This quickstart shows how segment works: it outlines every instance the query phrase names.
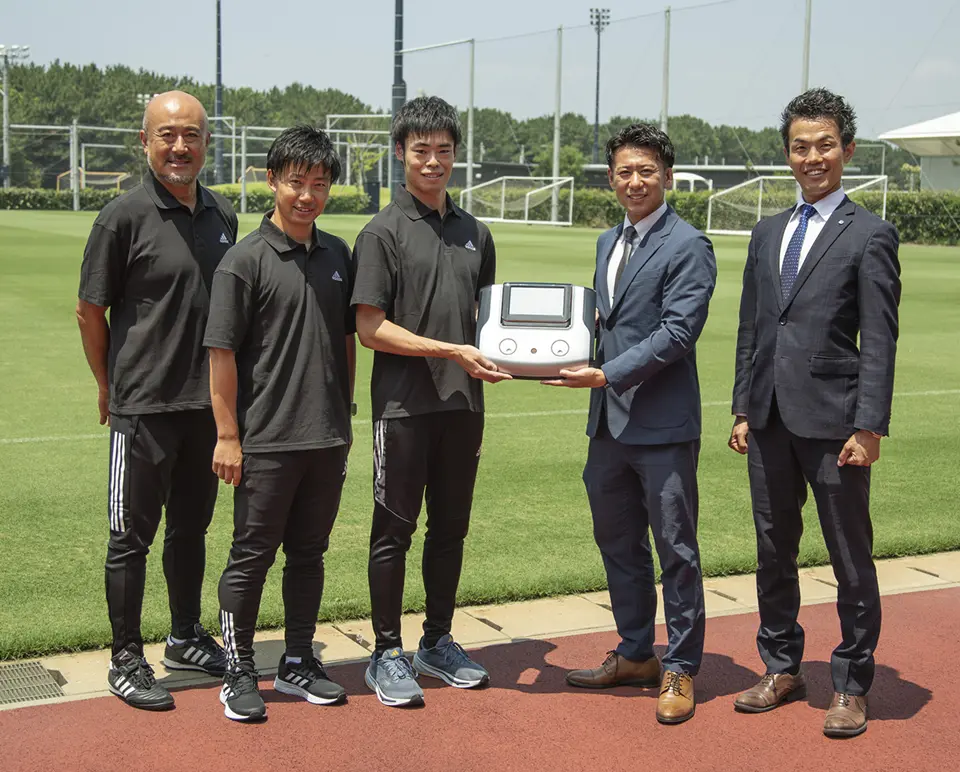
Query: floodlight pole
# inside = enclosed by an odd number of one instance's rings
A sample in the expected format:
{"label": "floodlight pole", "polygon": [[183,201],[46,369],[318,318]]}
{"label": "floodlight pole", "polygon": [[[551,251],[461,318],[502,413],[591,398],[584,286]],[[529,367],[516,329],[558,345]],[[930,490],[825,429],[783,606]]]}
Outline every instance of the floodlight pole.
{"label": "floodlight pole", "polygon": [[[474,185],[473,163],[474,125],[474,94],[475,72],[475,38],[458,40],[406,49],[401,49],[398,54],[405,54],[454,46],[466,44],[470,45],[470,59],[468,107],[467,146],[467,157],[466,204],[465,209],[469,212],[472,208],[472,196],[468,189]],[[403,173],[401,165],[400,170],[401,177]]]}
{"label": "floodlight pole", "polygon": [[[561,132],[561,107],[562,85],[562,60],[563,26],[557,28],[557,54],[555,100],[554,134],[553,143],[552,175],[555,179],[560,176],[559,171]],[[554,186],[551,198],[551,221],[555,223],[558,219],[559,190]]]}
{"label": "floodlight pole", "polygon": [[241,127],[241,177],[240,179],[241,193],[240,203],[241,213],[245,214],[247,211],[247,184],[246,180],[247,160],[247,126]]}
{"label": "floodlight pole", "polygon": [[[221,1],[216,0],[216,80],[214,114],[219,117],[223,114],[222,60],[221,53]],[[215,183],[219,184],[223,182],[223,139],[219,136],[214,136],[214,177]]]}
{"label": "floodlight pole", "polygon": [[2,56],[3,84],[3,101],[2,105],[3,121],[3,147],[2,164],[3,188],[10,188],[12,175],[11,164],[9,108],[9,66],[10,60],[25,59],[29,57],[29,45],[14,45],[10,46],[0,45],[0,56]]}
{"label": "floodlight pole", "polygon": [[665,134],[667,131],[668,119],[668,115],[670,55],[671,19],[671,9],[668,5],[664,12],[665,34],[664,47],[662,99],[660,122],[660,128]]}
{"label": "floodlight pole", "polygon": [[604,28],[609,25],[610,10],[606,8],[590,8],[590,22],[596,31],[597,37],[596,89],[595,94],[595,114],[594,137],[592,160],[594,164],[599,163],[599,101],[600,79],[601,45],[601,34]]}
{"label": "floodlight pole", "polygon": [[[394,54],[394,77],[392,91],[392,115],[394,119],[406,100],[406,84],[403,78],[403,0],[395,0],[395,31]],[[402,161],[396,157],[395,149],[391,140],[391,161],[388,169],[389,175],[388,183],[391,194],[391,199],[395,198],[396,190],[404,179],[404,170]]]}
{"label": "floodlight pole", "polygon": [[803,56],[802,85],[801,92],[806,92],[809,87],[810,42],[811,34],[812,0],[807,0],[806,5],[805,26]]}

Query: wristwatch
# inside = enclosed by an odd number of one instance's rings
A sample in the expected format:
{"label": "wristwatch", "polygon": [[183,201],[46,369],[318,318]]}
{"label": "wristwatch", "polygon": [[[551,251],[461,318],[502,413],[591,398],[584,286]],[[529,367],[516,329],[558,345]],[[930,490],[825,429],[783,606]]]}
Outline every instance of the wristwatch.
{"label": "wristwatch", "polygon": [[356,402],[351,402],[350,405],[350,412],[351,416],[357,416],[358,412],[358,406]]}

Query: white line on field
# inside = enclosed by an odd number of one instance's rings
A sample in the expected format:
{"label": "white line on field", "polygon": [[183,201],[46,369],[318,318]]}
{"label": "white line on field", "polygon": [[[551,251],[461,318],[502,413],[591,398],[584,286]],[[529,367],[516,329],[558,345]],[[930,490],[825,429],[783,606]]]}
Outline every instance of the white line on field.
{"label": "white line on field", "polygon": [[[8,438],[0,438],[0,445],[11,445],[56,442],[70,442],[106,439],[110,436],[108,432],[74,435]],[[586,408],[575,409],[498,413],[486,413],[486,419],[508,419],[542,417],[581,415],[586,416]],[[931,396],[945,396],[960,395],[960,389],[946,389],[896,393],[894,399]],[[729,400],[719,401],[702,402],[702,407],[726,407],[730,405]],[[353,420],[355,426],[369,426],[369,419],[362,418]]]}

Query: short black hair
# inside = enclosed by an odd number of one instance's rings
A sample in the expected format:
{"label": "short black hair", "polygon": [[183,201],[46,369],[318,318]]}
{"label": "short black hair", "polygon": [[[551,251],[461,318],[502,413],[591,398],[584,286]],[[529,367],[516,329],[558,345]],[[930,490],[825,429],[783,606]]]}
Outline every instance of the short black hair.
{"label": "short black hair", "polygon": [[322,130],[306,125],[299,125],[283,131],[274,141],[268,151],[266,165],[268,170],[277,176],[290,167],[305,171],[322,165],[330,174],[331,183],[338,181],[341,171],[341,165],[339,157],[328,135]]}
{"label": "short black hair", "polygon": [[394,116],[392,126],[392,141],[406,149],[406,140],[410,135],[425,136],[447,132],[453,137],[454,151],[460,146],[462,137],[461,126],[457,110],[443,99],[435,96],[422,96],[406,102]]}
{"label": "short black hair", "polygon": [[845,148],[854,141],[857,129],[855,112],[850,104],[842,97],[824,88],[813,88],[794,98],[782,112],[780,130],[785,148],[789,148],[789,132],[793,122],[798,119],[806,119],[810,120],[825,119],[833,120],[839,129],[841,144]]}
{"label": "short black hair", "polygon": [[609,169],[613,169],[614,161],[617,152],[624,147],[645,148],[656,151],[658,157],[666,169],[672,169],[675,161],[675,149],[668,135],[652,124],[644,123],[636,123],[623,128],[607,141],[605,149],[606,161]]}

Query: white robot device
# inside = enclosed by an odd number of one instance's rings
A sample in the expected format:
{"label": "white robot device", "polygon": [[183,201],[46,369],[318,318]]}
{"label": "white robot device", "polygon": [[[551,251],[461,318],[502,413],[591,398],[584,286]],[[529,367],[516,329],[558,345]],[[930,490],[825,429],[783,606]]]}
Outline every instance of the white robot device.
{"label": "white robot device", "polygon": [[589,365],[594,353],[596,299],[595,290],[570,284],[513,282],[481,288],[477,330],[477,348],[502,371],[521,379],[557,378],[561,369],[573,369]]}

